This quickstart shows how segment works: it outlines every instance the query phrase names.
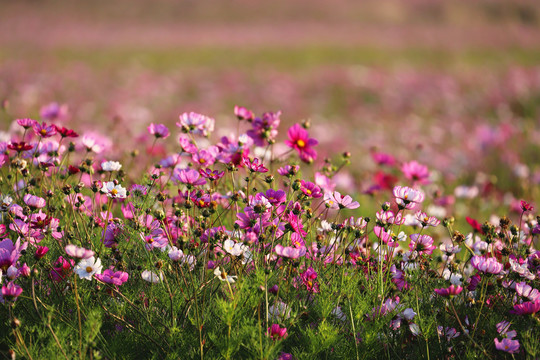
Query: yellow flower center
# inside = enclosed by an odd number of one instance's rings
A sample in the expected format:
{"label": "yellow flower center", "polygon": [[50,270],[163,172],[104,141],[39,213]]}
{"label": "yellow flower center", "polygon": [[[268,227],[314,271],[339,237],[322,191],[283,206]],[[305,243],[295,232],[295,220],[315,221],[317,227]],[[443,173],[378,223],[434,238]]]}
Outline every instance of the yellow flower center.
{"label": "yellow flower center", "polygon": [[297,143],[298,147],[302,148],[305,147],[306,143],[302,139],[298,139],[296,143]]}
{"label": "yellow flower center", "polygon": [[203,164],[207,161],[203,158],[202,158],[198,161],[202,164]]}
{"label": "yellow flower center", "polygon": [[310,189],[306,189],[305,192],[307,195],[311,195],[312,193],[312,191]]}
{"label": "yellow flower center", "polygon": [[117,189],[112,189],[111,192],[112,195],[117,195],[118,191]]}
{"label": "yellow flower center", "polygon": [[47,133],[46,129],[43,129],[39,132],[43,135],[46,135]]}
{"label": "yellow flower center", "polygon": [[85,270],[86,270],[87,273],[91,273],[93,270],[94,269],[90,266],[87,266]]}

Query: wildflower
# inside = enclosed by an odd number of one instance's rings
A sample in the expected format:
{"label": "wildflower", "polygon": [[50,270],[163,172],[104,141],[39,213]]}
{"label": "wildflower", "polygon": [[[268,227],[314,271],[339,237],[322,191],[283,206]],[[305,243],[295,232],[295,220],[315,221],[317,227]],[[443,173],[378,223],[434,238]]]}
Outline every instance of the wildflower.
{"label": "wildflower", "polygon": [[98,280],[106,283],[115,285],[119,286],[124,284],[128,279],[129,278],[129,274],[125,272],[121,271],[116,271],[116,272],[112,269],[107,269],[101,274],[96,274],[95,276]]}
{"label": "wildflower", "polygon": [[197,186],[206,184],[206,180],[201,178],[199,174],[196,170],[192,169],[174,169],[171,179],[176,182],[184,183],[189,187],[193,186]]}
{"label": "wildflower", "polygon": [[386,165],[391,166],[395,165],[396,161],[394,157],[391,155],[386,153],[378,152],[377,152],[373,150],[369,152],[374,162],[379,165]]}
{"label": "wildflower", "polygon": [[516,304],[510,312],[510,313],[518,315],[525,315],[534,314],[540,311],[540,299],[536,299],[538,300],[534,301],[525,302],[521,304]]}
{"label": "wildflower", "polygon": [[53,136],[57,133],[57,129],[55,125],[48,125],[44,122],[40,123],[36,122],[32,125],[32,127],[36,135],[41,137],[43,138],[47,138]]}
{"label": "wildflower", "polygon": [[271,205],[276,206],[281,204],[285,202],[286,200],[286,195],[285,191],[281,190],[282,189],[274,190],[270,188],[266,192],[263,196],[268,200]]}
{"label": "wildflower", "polygon": [[300,189],[304,195],[308,196],[306,197],[317,198],[322,197],[322,193],[320,187],[313,183],[307,181],[301,180],[300,185]]}
{"label": "wildflower", "polygon": [[169,258],[173,261],[177,261],[181,260],[184,256],[184,254],[182,250],[174,246],[172,246],[168,253]]}
{"label": "wildflower", "polygon": [[163,124],[157,124],[151,123],[148,127],[147,129],[150,134],[155,136],[155,138],[163,138],[163,139],[167,138],[170,134],[169,129]]}
{"label": "wildflower", "polygon": [[301,278],[303,283],[306,287],[308,291],[314,293],[318,293],[319,291],[319,285],[316,281],[318,275],[316,271],[311,267],[310,266],[307,270],[302,273],[301,274]]}
{"label": "wildflower", "polygon": [[443,328],[443,326],[437,326],[437,332],[439,336],[445,336],[448,343],[449,342],[454,338],[457,338],[460,334],[460,332],[459,332],[454,328],[449,327]]}
{"label": "wildflower", "polygon": [[75,264],[74,260],[70,259],[69,261],[64,258],[61,255],[55,262],[53,265],[53,268],[50,273],[52,280],[59,282],[63,280],[67,276],[71,273],[72,269],[72,268]]}
{"label": "wildflower", "polygon": [[32,127],[36,122],[37,121],[32,119],[26,118],[22,118],[24,119],[18,119],[16,120],[17,124],[21,126],[25,129],[28,129]]}
{"label": "wildflower", "polygon": [[306,248],[304,247],[296,248],[298,247],[291,247],[289,246],[285,247],[280,244],[279,244],[275,246],[275,250],[276,254],[282,257],[288,257],[286,258],[296,259],[305,255],[306,253]]}
{"label": "wildflower", "polygon": [[37,246],[36,249],[34,256],[35,260],[39,260],[44,257],[49,250],[49,248],[45,246]]}
{"label": "wildflower", "polygon": [[515,289],[518,295],[524,297],[528,298],[532,301],[535,301],[540,298],[540,293],[537,289],[533,289],[531,286],[524,282],[520,282],[515,285]]}
{"label": "wildflower", "polygon": [[4,286],[2,286],[1,292],[2,296],[2,300],[15,301],[18,297],[23,291],[23,288],[11,281]]}
{"label": "wildflower", "polygon": [[416,183],[424,184],[428,184],[430,175],[427,166],[421,164],[416,161],[411,161],[402,165],[401,170],[406,178]]}
{"label": "wildflower", "polygon": [[162,281],[163,280],[163,276],[162,272],[159,272],[159,274],[156,273],[148,270],[144,270],[141,274],[142,279],[148,282],[153,283],[158,283]]}
{"label": "wildflower", "polygon": [[268,328],[267,333],[274,341],[283,339],[287,337],[287,328],[283,327],[282,329],[278,324],[273,324]]}
{"label": "wildflower", "polygon": [[259,117],[253,119],[252,124],[252,129],[247,132],[248,136],[253,139],[255,145],[260,146],[264,146],[266,142],[270,144],[274,142],[276,137],[278,133],[277,129],[280,123],[280,118],[281,112],[279,111],[275,113],[269,112],[265,112],[260,119]]}
{"label": "wildflower", "polygon": [[417,251],[419,255],[425,254],[430,255],[436,247],[433,244],[433,239],[430,235],[410,234],[411,241],[408,248],[412,251]]}
{"label": "wildflower", "polygon": [[283,176],[290,177],[291,177],[297,174],[299,170],[299,166],[297,165],[286,165],[282,167],[281,166],[278,170],[278,173]]}
{"label": "wildflower", "polygon": [[106,161],[101,163],[101,167],[103,171],[116,171],[120,170],[122,166],[119,162],[115,161]]}
{"label": "wildflower", "polygon": [[204,136],[208,136],[214,129],[215,120],[211,118],[194,112],[184,113],[179,116],[179,122],[175,123],[179,127],[186,133],[198,134]]}
{"label": "wildflower", "polygon": [[130,188],[130,195],[136,197],[141,197],[147,195],[148,190],[146,186],[137,184],[133,184]]}
{"label": "wildflower", "polygon": [[330,193],[325,193],[324,198],[327,207],[334,209],[356,209],[361,205],[357,201],[353,201],[353,199],[348,195],[343,196],[337,191]]}
{"label": "wildflower", "polygon": [[14,245],[11,239],[5,239],[0,242],[0,270],[7,270],[11,266],[17,263],[22,251],[26,249],[28,243],[26,243],[21,246],[20,243],[20,237]]}
{"label": "wildflower", "polygon": [[247,156],[243,156],[242,160],[241,161],[241,165],[247,168],[248,169],[252,172],[258,172],[263,173],[268,172],[268,170],[261,161],[257,158],[251,158]]}
{"label": "wildflower", "polygon": [[57,120],[61,120],[67,116],[68,110],[67,105],[61,105],[56,102],[52,102],[40,108],[40,116],[44,119],[51,121]]}
{"label": "wildflower", "polygon": [[221,271],[219,267],[216,267],[214,270],[214,275],[220,279],[221,281],[225,281],[229,283],[235,283],[237,276],[233,276],[229,275],[224,271]]}
{"label": "wildflower", "polygon": [[85,149],[89,152],[93,152],[98,154],[104,151],[109,148],[111,144],[109,139],[99,134],[87,133],[81,138],[81,142]]}
{"label": "wildflower", "polygon": [[29,194],[26,194],[23,199],[25,203],[25,204],[34,209],[42,208],[46,205],[46,201],[43,198]]}
{"label": "wildflower", "polygon": [[98,258],[96,259],[94,256],[81,260],[73,270],[78,274],[81,279],[92,280],[93,274],[100,274],[102,270],[101,260]]}
{"label": "wildflower", "polygon": [[206,168],[208,169],[199,169],[199,174],[203,177],[212,181],[214,181],[218,180],[224,176],[224,171],[213,170]]}
{"label": "wildflower", "polygon": [[513,353],[517,353],[519,350],[520,345],[518,340],[513,340],[508,338],[504,338],[501,342],[496,337],[494,340],[495,346],[497,350],[505,351],[505,352],[513,354]]}
{"label": "wildflower", "polygon": [[288,133],[289,139],[285,141],[286,145],[296,150],[299,154],[301,160],[305,162],[310,163],[317,158],[317,153],[312,147],[318,144],[318,140],[309,137],[307,130],[298,123],[289,128]]}
{"label": "wildflower", "polygon": [[254,116],[253,112],[243,107],[237,106],[235,106],[234,109],[234,113],[237,117],[239,120],[243,120],[252,121],[254,117]]}
{"label": "wildflower", "polygon": [[7,145],[7,147],[8,149],[17,151],[19,153],[25,151],[27,151],[33,149],[34,146],[26,143],[24,142],[12,142]]}
{"label": "wildflower", "polygon": [[13,202],[13,198],[7,195],[0,195],[0,210],[1,212],[5,212],[8,211],[11,206]]}
{"label": "wildflower", "polygon": [[76,245],[70,244],[65,247],[66,252],[69,256],[82,259],[87,259],[94,256],[94,252],[92,250],[88,250],[84,248],[78,247]]}
{"label": "wildflower", "polygon": [[418,204],[424,201],[425,194],[422,191],[413,189],[408,187],[396,186],[393,190],[393,194],[396,199],[396,202],[400,208],[409,209],[414,208]]}
{"label": "wildflower", "polygon": [[415,214],[415,218],[420,222],[423,227],[427,227],[430,226],[435,227],[439,225],[441,221],[436,218],[437,217],[429,216],[426,213],[419,211]]}
{"label": "wildflower", "polygon": [[105,194],[109,197],[114,199],[118,198],[122,199],[127,197],[127,192],[125,188],[118,184],[114,184],[116,183],[111,181],[109,182],[105,182],[102,187],[100,191]]}
{"label": "wildflower", "polygon": [[74,138],[79,136],[80,135],[73,130],[69,129],[68,129],[64,127],[60,127],[56,126],[57,131],[61,136],[63,138],[69,137]]}
{"label": "wildflower", "polygon": [[462,292],[463,288],[460,286],[450,285],[450,287],[446,288],[434,289],[434,292],[443,297],[452,297]]}
{"label": "wildflower", "polygon": [[479,256],[473,256],[470,261],[472,266],[479,271],[486,273],[495,274],[499,274],[503,269],[503,265],[499,263],[493,258],[486,258]]}
{"label": "wildflower", "polygon": [[234,256],[241,256],[244,252],[246,250],[246,246],[241,243],[236,243],[232,240],[228,239],[224,241],[223,245],[223,249],[228,253]]}
{"label": "wildflower", "polygon": [[534,207],[530,204],[522,200],[520,202],[520,206],[523,212],[532,211],[534,210]]}

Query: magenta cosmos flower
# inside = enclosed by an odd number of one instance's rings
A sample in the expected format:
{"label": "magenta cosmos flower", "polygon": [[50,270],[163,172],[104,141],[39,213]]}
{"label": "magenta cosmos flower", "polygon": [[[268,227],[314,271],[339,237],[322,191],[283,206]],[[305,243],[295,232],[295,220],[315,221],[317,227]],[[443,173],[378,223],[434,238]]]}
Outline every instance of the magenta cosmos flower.
{"label": "magenta cosmos flower", "polygon": [[206,184],[206,180],[200,177],[199,173],[193,169],[180,169],[176,168],[173,172],[172,179],[173,181],[183,183],[189,186],[195,186],[202,185]]}
{"label": "magenta cosmos flower", "polygon": [[14,245],[11,239],[5,239],[0,242],[0,270],[6,271],[10,266],[15,265],[21,254],[22,250],[26,249],[27,243],[20,245],[20,240],[19,238]]}
{"label": "magenta cosmos flower", "polygon": [[296,150],[299,154],[301,160],[305,162],[309,163],[317,158],[317,152],[312,148],[318,144],[318,142],[316,139],[310,138],[307,130],[298,123],[289,128],[288,133],[289,139],[285,141],[286,145]]}
{"label": "magenta cosmos flower", "polygon": [[34,122],[32,126],[33,129],[36,135],[41,137],[43,138],[47,138],[56,135],[57,131],[57,129],[55,125],[48,125],[44,122],[40,123],[36,122]]}
{"label": "magenta cosmos flower", "polygon": [[234,108],[234,113],[240,121],[241,120],[245,120],[249,121],[253,120],[254,116],[253,112],[244,107],[243,107],[236,105]]}
{"label": "magenta cosmos flower", "polygon": [[163,124],[157,124],[151,123],[148,127],[147,129],[150,134],[155,136],[157,138],[163,138],[163,139],[167,138],[170,134],[169,129]]}
{"label": "magenta cosmos flower", "polygon": [[3,299],[6,300],[11,301],[15,301],[19,295],[23,292],[23,289],[18,285],[10,281],[7,285],[3,286],[2,287],[1,291]]}
{"label": "magenta cosmos flower", "polygon": [[427,166],[421,164],[416,161],[411,161],[402,165],[401,170],[406,178],[416,183],[424,184],[428,184],[430,175]]}
{"label": "magenta cosmos flower", "polygon": [[417,251],[419,255],[425,254],[430,255],[436,247],[433,244],[433,239],[430,235],[410,234],[411,241],[408,248],[412,251]]}
{"label": "magenta cosmos flower", "polygon": [[122,285],[128,280],[129,276],[130,275],[126,272],[118,271],[116,272],[112,269],[107,269],[101,274],[95,274],[95,278],[96,278],[100,281],[110,284],[116,285],[118,286]]}
{"label": "magenta cosmos flower", "polygon": [[46,205],[46,201],[42,198],[34,195],[28,194],[26,194],[23,199],[26,205],[27,205],[31,208],[38,209],[38,208],[42,208]]}
{"label": "magenta cosmos flower", "polygon": [[441,296],[446,297],[452,297],[462,292],[463,288],[460,286],[450,285],[450,287],[446,288],[434,289],[434,292]]}
{"label": "magenta cosmos flower", "polygon": [[188,113],[184,113],[179,116],[179,121],[175,124],[179,127],[186,133],[198,134],[204,136],[208,136],[210,132],[214,130],[215,123],[215,119],[193,112]]}
{"label": "magenta cosmos flower", "polygon": [[503,269],[503,265],[499,263],[493,258],[486,258],[479,256],[473,256],[470,261],[471,265],[476,269],[481,272],[493,274],[499,274]]}
{"label": "magenta cosmos flower", "polygon": [[272,324],[272,326],[268,328],[268,336],[269,336],[274,340],[280,340],[286,338],[288,334],[287,333],[287,328],[283,327],[282,329],[279,324]]}
{"label": "magenta cosmos flower", "polygon": [[504,338],[501,342],[496,338],[495,337],[494,341],[496,349],[499,350],[504,351],[508,353],[516,353],[519,351],[519,347],[520,345],[518,340],[513,340],[508,338]]}
{"label": "magenta cosmos flower", "polygon": [[522,303],[514,306],[510,313],[518,315],[525,315],[534,314],[540,311],[540,299],[537,300],[533,302],[531,301]]}

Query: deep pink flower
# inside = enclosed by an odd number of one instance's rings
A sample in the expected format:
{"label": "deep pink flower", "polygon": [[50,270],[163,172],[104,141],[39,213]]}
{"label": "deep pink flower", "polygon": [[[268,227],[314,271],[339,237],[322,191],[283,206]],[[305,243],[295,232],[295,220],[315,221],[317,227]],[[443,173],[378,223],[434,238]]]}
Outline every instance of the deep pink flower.
{"label": "deep pink flower", "polygon": [[22,118],[24,119],[18,119],[16,120],[17,124],[21,126],[25,129],[31,128],[36,122],[37,121],[32,119],[26,118]]}
{"label": "deep pink flower", "polygon": [[7,145],[7,147],[8,149],[17,151],[19,153],[21,152],[30,150],[34,148],[34,146],[30,144],[28,144],[24,142],[12,142]]}
{"label": "deep pink flower", "polygon": [[157,124],[151,123],[148,127],[147,129],[150,134],[155,136],[157,138],[163,138],[163,139],[167,138],[170,134],[169,129],[163,124]]}
{"label": "deep pink flower", "polygon": [[42,258],[46,255],[49,250],[49,248],[45,246],[37,246],[34,256],[35,259],[38,260]]}
{"label": "deep pink flower", "polygon": [[315,184],[311,182],[307,181],[301,180],[300,185],[300,190],[308,197],[314,198],[318,198],[322,196],[323,195],[320,188]]}
{"label": "deep pink flower", "polygon": [[286,165],[282,167],[281,166],[278,170],[278,173],[283,176],[290,177],[296,175],[299,170],[299,166],[297,165]]}
{"label": "deep pink flower", "polygon": [[254,118],[252,122],[252,129],[247,132],[248,136],[253,139],[255,145],[259,146],[263,146],[267,143],[269,144],[273,143],[278,133],[277,129],[280,123],[280,118],[281,112],[279,111],[275,113],[269,112],[264,113],[261,118]]}
{"label": "deep pink flower", "polygon": [[10,266],[15,265],[20,256],[22,251],[26,249],[28,243],[26,243],[21,246],[20,243],[20,239],[18,239],[14,245],[11,239],[5,239],[0,242],[0,270],[6,271]]}
{"label": "deep pink flower", "polygon": [[398,242],[394,240],[391,233],[386,231],[383,227],[377,226],[375,226],[373,230],[375,234],[381,241],[383,243],[390,247],[397,247],[399,246]]}
{"label": "deep pink flower", "polygon": [[288,334],[287,333],[287,328],[282,328],[277,324],[273,324],[268,328],[267,333],[273,340],[280,340],[286,338]]}
{"label": "deep pink flower", "polygon": [[523,200],[520,201],[520,206],[523,212],[532,211],[534,210],[534,207],[530,204],[526,202]]}
{"label": "deep pink flower", "polygon": [[463,288],[460,286],[451,285],[447,288],[434,289],[434,292],[441,296],[446,297],[452,297],[462,292]]}
{"label": "deep pink flower", "polygon": [[537,299],[537,300],[533,302],[532,301],[521,303],[523,304],[518,304],[514,306],[510,313],[518,315],[525,315],[534,314],[540,311],[540,299]]}
{"label": "deep pink flower", "polygon": [[286,201],[286,195],[285,191],[280,189],[276,190],[270,188],[262,195],[274,206],[280,205]]}
{"label": "deep pink flower", "polygon": [[392,166],[396,163],[395,158],[391,155],[390,154],[373,151],[372,150],[370,154],[375,163],[379,165],[385,165]]}
{"label": "deep pink flower", "polygon": [[75,262],[73,259],[67,260],[61,256],[60,256],[53,265],[53,269],[50,272],[50,276],[52,280],[58,282],[62,281],[72,272]]}
{"label": "deep pink flower", "polygon": [[245,167],[251,171],[252,172],[257,172],[264,173],[268,172],[268,170],[261,161],[257,158],[251,158],[247,156],[243,156],[243,157],[241,161],[241,165]]}
{"label": "deep pink flower", "polygon": [[95,274],[94,277],[103,282],[119,286],[124,284],[128,279],[130,275],[126,272],[120,271],[115,272],[114,269],[107,269],[101,274]]}
{"label": "deep pink flower", "polygon": [[208,179],[212,181],[215,181],[223,177],[225,173],[223,172],[225,171],[212,170],[208,168],[206,169],[199,169],[199,174],[203,177]]}
{"label": "deep pink flower", "polygon": [[80,135],[73,130],[63,127],[55,126],[57,131],[61,136],[63,138],[69,137],[74,138],[78,137]]}
{"label": "deep pink flower", "polygon": [[514,340],[507,338],[503,338],[502,342],[500,341],[496,338],[495,337],[494,341],[496,349],[499,350],[504,351],[508,353],[517,353],[519,350],[520,345],[518,340]]}
{"label": "deep pink flower", "polygon": [[299,154],[301,160],[305,162],[309,163],[317,158],[317,152],[312,148],[318,144],[318,142],[316,139],[310,138],[307,130],[298,123],[289,128],[288,133],[289,139],[285,141],[286,145],[296,150]]}
{"label": "deep pink flower", "polygon": [[219,150],[216,146],[212,146],[207,149],[205,149],[199,150],[194,153],[193,152],[192,158],[193,162],[198,164],[202,166],[208,166],[214,164],[214,163],[219,152]]}
{"label": "deep pink flower", "polygon": [[19,295],[23,292],[23,289],[18,285],[13,282],[9,282],[7,285],[3,286],[1,290],[2,294],[3,300],[14,301],[16,300]]}
{"label": "deep pink flower", "polygon": [[317,272],[311,267],[310,266],[307,270],[302,273],[301,274],[301,278],[303,283],[306,287],[308,291],[314,293],[318,293],[319,291],[319,285],[316,281],[316,280],[318,276]]}
{"label": "deep pink flower", "polygon": [[192,169],[180,169],[176,168],[173,172],[172,178],[171,179],[176,182],[180,182],[185,184],[189,186],[197,186],[206,184],[206,180],[201,178],[199,174],[196,170]]}
{"label": "deep pink flower", "polygon": [[43,138],[47,138],[53,136],[57,133],[57,129],[55,125],[48,125],[44,122],[40,123],[36,122],[32,125],[32,127],[36,135],[41,137]]}
{"label": "deep pink flower", "polygon": [[402,164],[401,170],[406,178],[416,183],[424,184],[428,184],[430,175],[427,166],[421,164],[414,160],[407,163]]}

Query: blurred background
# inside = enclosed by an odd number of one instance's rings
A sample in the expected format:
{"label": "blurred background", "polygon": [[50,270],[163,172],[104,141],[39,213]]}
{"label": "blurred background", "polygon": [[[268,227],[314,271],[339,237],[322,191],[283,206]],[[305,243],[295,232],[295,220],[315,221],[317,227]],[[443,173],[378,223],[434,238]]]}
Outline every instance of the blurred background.
{"label": "blurred background", "polygon": [[362,192],[374,181],[363,173],[375,166],[368,154],[375,149],[391,153],[401,161],[418,160],[452,180],[475,182],[479,172],[485,173],[504,187],[513,188],[513,178],[525,174],[536,182],[537,164],[540,91],[540,2],[533,0],[481,0],[459,1],[429,0],[384,1],[376,0],[293,0],[285,1],[219,0],[96,0],[90,1],[22,0],[0,2],[0,96],[7,108],[1,121],[5,129],[15,117],[38,117],[41,107],[55,101],[66,108],[65,123],[82,133],[86,129],[97,130],[127,144],[122,151],[129,151],[150,122],[174,125],[180,113],[194,111],[216,118],[217,133],[226,134],[236,127],[233,105],[242,105],[257,113],[282,110],[282,134],[287,125],[310,119],[313,135],[321,141],[321,153],[329,156],[347,150],[353,154],[353,187]]}

